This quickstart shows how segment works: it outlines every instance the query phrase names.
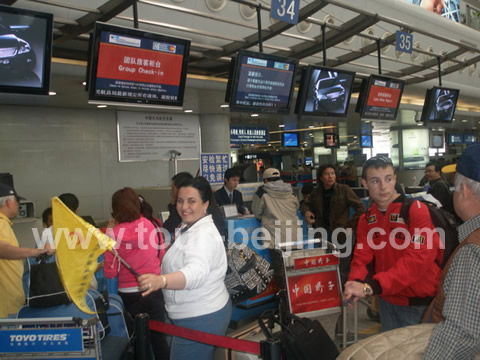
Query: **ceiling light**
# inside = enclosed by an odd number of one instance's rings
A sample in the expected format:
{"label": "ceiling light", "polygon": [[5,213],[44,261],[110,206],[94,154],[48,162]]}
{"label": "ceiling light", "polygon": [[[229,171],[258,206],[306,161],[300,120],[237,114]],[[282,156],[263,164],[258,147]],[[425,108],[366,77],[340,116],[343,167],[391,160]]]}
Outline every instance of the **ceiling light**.
{"label": "ceiling light", "polygon": [[253,117],[257,117],[260,115],[258,114],[252,114],[249,116]]}
{"label": "ceiling light", "polygon": [[314,125],[310,125],[309,128],[314,128]]}
{"label": "ceiling light", "polygon": [[85,82],[84,80],[82,83],[83,86],[86,86],[87,84],[86,80]]}
{"label": "ceiling light", "polygon": [[365,123],[372,123],[370,122],[372,121],[369,120],[365,121]]}
{"label": "ceiling light", "polygon": [[188,109],[183,111],[186,113],[191,113],[194,111],[190,109]]}
{"label": "ceiling light", "polygon": [[278,128],[284,128],[286,126],[282,124],[278,126],[280,127]]}
{"label": "ceiling light", "polygon": [[53,91],[49,91],[49,95],[51,96],[55,96],[56,94],[57,93]]}
{"label": "ceiling light", "polygon": [[417,126],[423,126],[423,124],[422,123],[418,123]]}
{"label": "ceiling light", "polygon": [[219,106],[222,108],[229,108],[229,104],[223,104]]}
{"label": "ceiling light", "polygon": [[465,119],[461,121],[463,122],[464,123],[468,122],[469,121]]}
{"label": "ceiling light", "polygon": [[313,134],[311,133],[309,133],[309,136],[313,137]]}
{"label": "ceiling light", "polygon": [[97,105],[97,108],[107,108],[107,105]]}

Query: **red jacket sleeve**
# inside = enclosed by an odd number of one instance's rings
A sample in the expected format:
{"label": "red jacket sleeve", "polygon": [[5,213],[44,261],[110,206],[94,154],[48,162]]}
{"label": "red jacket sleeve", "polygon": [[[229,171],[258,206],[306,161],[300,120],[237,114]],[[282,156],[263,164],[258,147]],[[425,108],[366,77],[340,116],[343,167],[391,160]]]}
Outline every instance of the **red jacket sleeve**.
{"label": "red jacket sleeve", "polygon": [[417,282],[420,277],[430,276],[434,279],[434,274],[438,274],[440,270],[435,261],[439,248],[439,237],[434,228],[429,211],[426,205],[418,201],[414,201],[410,208],[408,225],[410,236],[410,241],[407,248],[403,250],[401,255],[396,262],[388,271],[377,273],[374,277],[380,284],[382,288],[382,295],[393,295]]}
{"label": "red jacket sleeve", "polygon": [[364,280],[368,274],[367,265],[373,260],[374,256],[373,250],[368,246],[367,239],[368,226],[367,221],[366,215],[364,212],[361,216],[358,222],[357,229],[357,240],[353,256],[349,277],[349,281],[358,280]]}

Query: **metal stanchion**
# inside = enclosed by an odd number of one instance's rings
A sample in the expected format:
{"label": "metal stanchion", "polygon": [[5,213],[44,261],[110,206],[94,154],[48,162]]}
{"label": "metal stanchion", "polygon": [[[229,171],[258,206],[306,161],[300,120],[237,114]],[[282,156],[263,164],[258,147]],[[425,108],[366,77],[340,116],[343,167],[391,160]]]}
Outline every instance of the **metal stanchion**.
{"label": "metal stanchion", "polygon": [[267,338],[267,339],[263,341],[262,340],[260,344],[261,346],[261,358],[264,360],[281,360],[282,356],[282,352],[281,343],[280,339],[276,338]]}
{"label": "metal stanchion", "polygon": [[136,336],[135,341],[135,350],[136,360],[153,360],[153,355],[150,348],[150,338],[149,321],[150,319],[148,314],[143,313],[136,315],[135,320],[135,332]]}

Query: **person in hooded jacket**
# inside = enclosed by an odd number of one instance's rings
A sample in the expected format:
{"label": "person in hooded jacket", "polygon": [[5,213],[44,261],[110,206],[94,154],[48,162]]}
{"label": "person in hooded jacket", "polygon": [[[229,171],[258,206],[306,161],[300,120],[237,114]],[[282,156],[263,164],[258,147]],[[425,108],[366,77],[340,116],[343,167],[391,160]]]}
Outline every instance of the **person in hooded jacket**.
{"label": "person in hooded jacket", "polygon": [[265,231],[265,240],[264,244],[269,248],[278,248],[280,243],[287,242],[296,242],[302,240],[302,230],[299,224],[297,213],[300,205],[297,197],[293,194],[291,185],[280,180],[280,171],[274,168],[269,168],[264,171],[263,176],[264,185],[259,188],[254,196],[252,204],[252,211],[256,218],[260,220]]}

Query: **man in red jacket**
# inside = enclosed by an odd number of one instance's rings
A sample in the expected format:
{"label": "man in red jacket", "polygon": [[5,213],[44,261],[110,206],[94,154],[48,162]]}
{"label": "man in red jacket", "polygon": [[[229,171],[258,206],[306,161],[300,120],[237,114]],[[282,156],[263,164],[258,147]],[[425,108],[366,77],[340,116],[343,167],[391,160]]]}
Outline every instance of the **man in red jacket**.
{"label": "man in red jacket", "polygon": [[373,295],[379,295],[379,306],[382,331],[419,323],[428,304],[436,294],[441,270],[437,262],[442,260],[443,252],[440,248],[439,235],[434,229],[428,208],[419,201],[414,202],[410,208],[408,225],[400,216],[401,209],[404,198],[395,191],[396,176],[391,160],[383,157],[373,157],[365,163],[362,173],[362,184],[369,192],[373,205],[359,220],[357,228],[357,240],[348,281],[345,285],[344,298],[348,301]]}

